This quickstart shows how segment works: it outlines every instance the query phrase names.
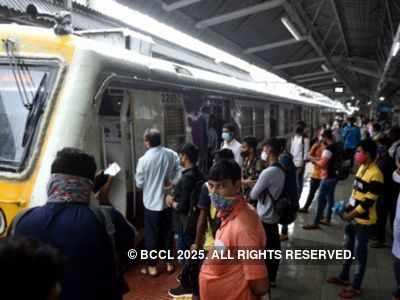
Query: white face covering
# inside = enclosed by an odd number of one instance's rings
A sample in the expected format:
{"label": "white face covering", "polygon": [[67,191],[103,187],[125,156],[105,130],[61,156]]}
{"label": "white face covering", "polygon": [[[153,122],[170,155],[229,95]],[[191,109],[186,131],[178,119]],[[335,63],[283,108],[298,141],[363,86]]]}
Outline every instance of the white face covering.
{"label": "white face covering", "polygon": [[393,181],[397,182],[395,183],[400,183],[400,175],[397,171],[397,170],[393,172],[393,176],[392,177]]}
{"label": "white face covering", "polygon": [[265,154],[264,150],[261,154],[261,158],[263,161],[267,161],[268,160],[268,156],[266,152]]}

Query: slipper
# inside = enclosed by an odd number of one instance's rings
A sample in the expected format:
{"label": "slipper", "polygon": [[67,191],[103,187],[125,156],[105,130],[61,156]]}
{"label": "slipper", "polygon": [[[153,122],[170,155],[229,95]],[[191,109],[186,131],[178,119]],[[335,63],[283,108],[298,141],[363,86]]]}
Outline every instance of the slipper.
{"label": "slipper", "polygon": [[350,281],[339,279],[341,278],[335,277],[331,277],[327,279],[326,278],[326,282],[332,284],[343,286],[347,286],[350,285]]}
{"label": "slipper", "polygon": [[339,293],[339,297],[343,298],[344,299],[351,299],[360,296],[361,292],[360,290],[355,289],[351,287],[352,288],[347,289],[343,289],[342,292]]}

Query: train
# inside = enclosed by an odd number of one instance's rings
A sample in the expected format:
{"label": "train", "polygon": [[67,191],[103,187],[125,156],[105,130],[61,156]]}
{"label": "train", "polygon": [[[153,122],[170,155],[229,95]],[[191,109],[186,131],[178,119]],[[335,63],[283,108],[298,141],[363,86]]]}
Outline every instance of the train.
{"label": "train", "polygon": [[0,234],[4,234],[15,216],[21,209],[45,204],[47,199],[46,185],[50,175],[50,166],[57,152],[64,147],[75,147],[90,153],[95,157],[99,168],[104,168],[116,161],[123,170],[114,178],[110,196],[113,205],[129,219],[135,222],[140,219],[142,204],[134,183],[134,176],[137,160],[144,154],[143,134],[147,128],[157,128],[161,131],[163,144],[176,151],[183,142],[192,142],[200,148],[200,163],[206,164],[208,131],[212,118],[215,129],[219,134],[223,124],[229,121],[237,125],[239,139],[247,135],[255,135],[260,141],[268,137],[290,135],[297,120],[304,120],[313,129],[323,122],[322,117],[334,115],[336,107],[331,102],[321,102],[302,96],[290,97],[271,92],[257,84],[197,68],[143,55],[85,38],[72,33],[55,32],[51,29],[13,24],[2,24],[0,30]]}

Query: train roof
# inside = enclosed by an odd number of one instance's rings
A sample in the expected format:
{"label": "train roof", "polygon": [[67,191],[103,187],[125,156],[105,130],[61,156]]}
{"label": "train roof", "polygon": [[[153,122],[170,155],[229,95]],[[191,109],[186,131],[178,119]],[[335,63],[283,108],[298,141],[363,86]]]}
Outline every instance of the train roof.
{"label": "train roof", "polygon": [[55,55],[67,56],[77,50],[89,51],[124,67],[130,66],[140,70],[139,74],[132,74],[132,78],[140,76],[140,79],[152,81],[163,81],[167,83],[173,83],[198,88],[223,91],[230,93],[259,99],[271,100],[281,102],[285,102],[324,107],[345,112],[344,106],[337,101],[333,101],[326,97],[318,98],[301,94],[286,87],[280,83],[261,83],[241,80],[236,78],[160,59],[147,56],[131,51],[113,46],[107,43],[92,40],[73,34],[64,36],[55,34],[53,30],[39,27],[28,26],[13,24],[2,24],[0,27],[0,37],[14,39],[17,43],[21,40],[21,44],[29,43],[28,47],[22,47],[23,51],[40,52],[49,52]]}

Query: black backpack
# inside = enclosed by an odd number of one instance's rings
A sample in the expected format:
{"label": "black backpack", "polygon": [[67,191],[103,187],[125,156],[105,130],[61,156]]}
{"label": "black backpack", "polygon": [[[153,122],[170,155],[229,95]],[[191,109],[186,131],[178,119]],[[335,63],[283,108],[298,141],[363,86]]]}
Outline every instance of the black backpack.
{"label": "black backpack", "polygon": [[345,157],[344,151],[343,147],[339,144],[335,144],[334,151],[334,152],[331,158],[331,162],[330,163],[334,164],[332,168],[335,175],[338,179],[339,181],[346,180],[350,174],[351,170],[351,160],[352,158]]}
{"label": "black backpack", "polygon": [[289,190],[296,187],[288,187],[287,175],[284,169],[280,163],[276,163],[272,165],[281,169],[285,174],[285,181],[283,189],[279,197],[276,199],[273,197],[268,188],[267,187],[266,192],[273,202],[274,208],[275,213],[280,217],[278,223],[282,225],[287,225],[293,223],[297,217],[297,213],[299,209],[299,205],[297,197],[290,195],[294,193],[289,193]]}

